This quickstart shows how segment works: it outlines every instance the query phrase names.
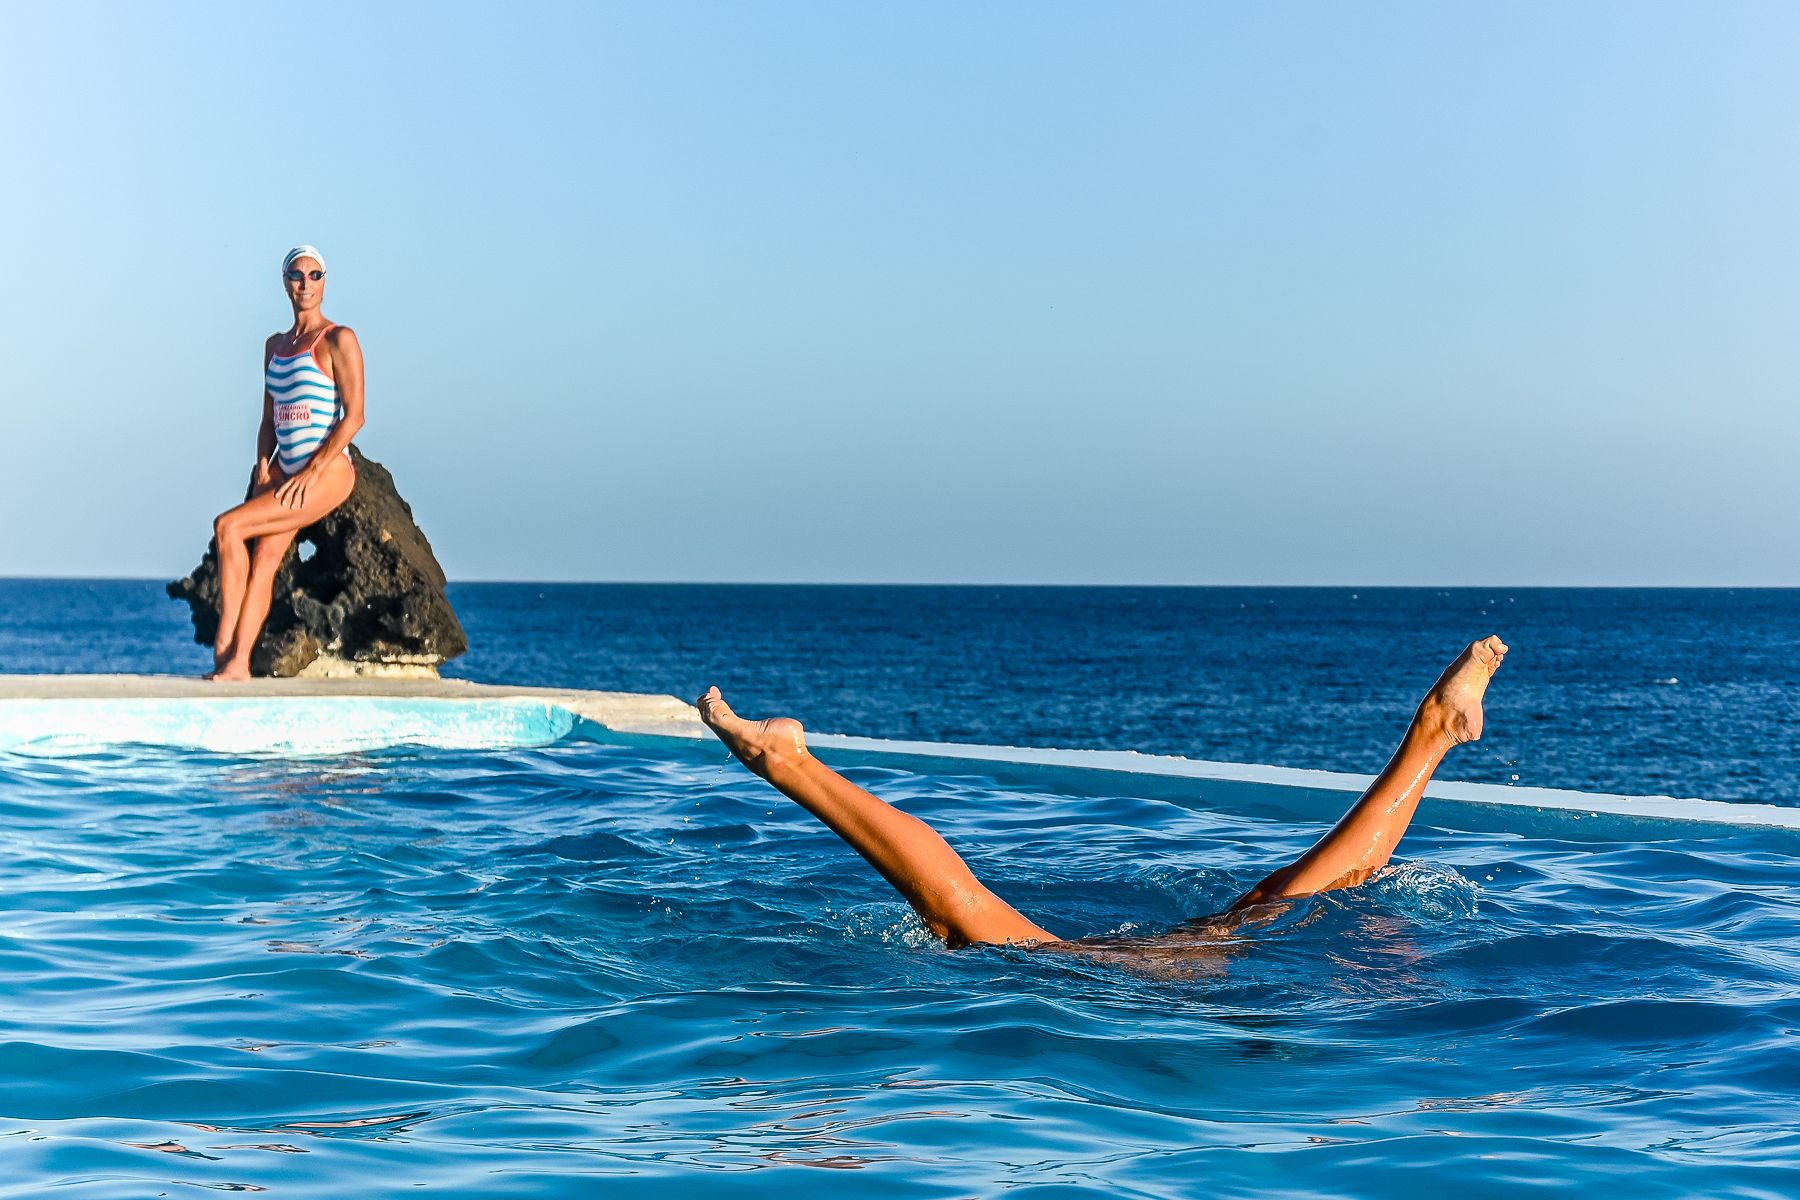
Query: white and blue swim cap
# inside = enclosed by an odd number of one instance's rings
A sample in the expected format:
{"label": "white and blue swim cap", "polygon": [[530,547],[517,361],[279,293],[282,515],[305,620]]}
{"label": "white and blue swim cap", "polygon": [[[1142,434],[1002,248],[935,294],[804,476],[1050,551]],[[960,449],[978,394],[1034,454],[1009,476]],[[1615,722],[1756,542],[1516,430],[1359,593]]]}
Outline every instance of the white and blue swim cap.
{"label": "white and blue swim cap", "polygon": [[303,257],[311,258],[318,262],[321,270],[326,270],[326,262],[321,252],[315,247],[309,244],[301,244],[289,250],[284,257],[281,269],[284,274],[290,268],[296,260]]}

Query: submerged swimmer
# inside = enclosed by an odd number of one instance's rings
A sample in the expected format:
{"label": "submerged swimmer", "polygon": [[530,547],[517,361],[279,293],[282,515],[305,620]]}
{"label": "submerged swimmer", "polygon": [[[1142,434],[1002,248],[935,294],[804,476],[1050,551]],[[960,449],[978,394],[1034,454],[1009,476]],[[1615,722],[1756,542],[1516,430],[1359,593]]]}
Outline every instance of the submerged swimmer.
{"label": "submerged swimmer", "polygon": [[[820,762],[806,748],[801,723],[788,717],[753,721],[735,715],[715,686],[696,702],[701,717],[737,759],[850,843],[911,905],[928,928],[953,948],[976,944],[1007,944],[1076,950],[1101,947],[1099,942],[1069,942],[1028,919],[982,884],[945,840],[930,825],[887,804]],[[1359,885],[1384,867],[1407,829],[1433,773],[1451,748],[1482,736],[1482,696],[1508,649],[1497,636],[1471,644],[1444,672],[1420,704],[1388,765],[1336,825],[1298,859],[1267,876],[1230,906],[1226,918],[1252,918],[1259,906]]]}

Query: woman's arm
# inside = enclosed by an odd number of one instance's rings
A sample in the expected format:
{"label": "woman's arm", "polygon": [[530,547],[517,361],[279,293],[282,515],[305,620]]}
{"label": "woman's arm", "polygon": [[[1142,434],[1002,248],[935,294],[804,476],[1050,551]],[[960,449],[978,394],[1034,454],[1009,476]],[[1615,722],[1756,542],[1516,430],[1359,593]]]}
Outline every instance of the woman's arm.
{"label": "woman's arm", "polygon": [[[325,335],[315,353],[336,383],[342,415],[304,469],[277,488],[275,496],[284,507],[299,508],[304,502],[307,491],[318,478],[325,465],[347,448],[364,424],[364,381],[363,360],[359,343],[352,329],[338,325]],[[319,349],[327,352],[319,356]]]}
{"label": "woman's arm", "polygon": [[[271,482],[274,456],[278,445],[275,432],[273,399],[265,386],[263,393],[262,415],[257,442],[257,461],[253,474],[253,486],[262,487]],[[266,382],[268,365],[278,334],[266,338],[263,365],[263,377]]]}

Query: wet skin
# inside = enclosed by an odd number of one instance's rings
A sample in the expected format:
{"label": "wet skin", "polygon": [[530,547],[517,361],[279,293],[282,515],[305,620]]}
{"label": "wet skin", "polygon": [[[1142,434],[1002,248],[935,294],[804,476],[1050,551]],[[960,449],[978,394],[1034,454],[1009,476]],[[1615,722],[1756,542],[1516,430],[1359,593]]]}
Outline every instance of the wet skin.
{"label": "wet skin", "polygon": [[1431,777],[1451,748],[1482,736],[1484,692],[1509,648],[1496,636],[1474,642],[1451,663],[1422,700],[1389,763],[1340,820],[1305,853],[1260,881],[1218,918],[1192,923],[1158,938],[1065,941],[1024,916],[981,883],[945,840],[928,824],[889,805],[818,761],[807,748],[801,723],[785,716],[752,722],[736,715],[715,686],[695,702],[701,718],[739,761],[837,833],[906,898],[930,930],[949,945],[1008,944],[1079,953],[1154,959],[1215,947],[1246,922],[1272,916],[1269,905],[1326,891],[1357,886],[1384,868],[1408,827]]}

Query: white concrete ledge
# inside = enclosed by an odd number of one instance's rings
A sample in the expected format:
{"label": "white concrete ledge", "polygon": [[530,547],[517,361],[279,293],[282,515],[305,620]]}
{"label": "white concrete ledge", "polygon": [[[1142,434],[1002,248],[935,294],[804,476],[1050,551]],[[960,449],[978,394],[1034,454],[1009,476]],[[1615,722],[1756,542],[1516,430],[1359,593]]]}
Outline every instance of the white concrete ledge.
{"label": "white concrete ledge", "polygon": [[559,707],[618,732],[701,737],[705,732],[692,706],[672,696],[629,693],[489,685],[449,679],[344,678],[292,679],[259,678],[243,682],[220,683],[184,676],[104,675],[0,675],[0,701],[201,700],[274,700],[298,698],[328,698],[490,701],[526,701]]}
{"label": "white concrete ledge", "polygon": [[[1373,776],[1267,765],[1218,762],[1127,751],[1067,750],[895,741],[838,735],[809,734],[807,743],[813,748],[911,757],[1025,765],[1045,770],[1105,771],[1169,779],[1250,784],[1283,789],[1359,794],[1373,781]],[[1428,786],[1426,796],[1433,800],[1561,813],[1579,817],[1614,816],[1640,820],[1701,822],[1709,824],[1765,827],[1800,831],[1800,808],[1754,803],[1733,803],[1663,796],[1628,796],[1536,787],[1509,786],[1439,780]]]}
{"label": "white concrete ledge", "polygon": [[[0,750],[29,743],[34,729],[53,751],[135,741],[199,747],[229,753],[337,753],[383,745],[414,744],[479,747],[487,737],[496,746],[544,745],[571,733],[596,739],[704,739],[708,736],[692,706],[674,696],[494,685],[436,679],[262,679],[223,685],[189,677],[108,675],[0,675]],[[913,760],[921,769],[973,769],[1039,777],[1096,778],[1111,773],[1155,780],[1205,782],[1290,797],[1296,810],[1342,808],[1336,794],[1361,792],[1370,776],[1262,765],[1213,762],[1124,751],[1066,750],[909,741],[808,733],[811,746],[862,762]],[[1635,797],[1541,788],[1438,781],[1427,797],[1476,810],[1527,810],[1572,821],[1615,817],[1615,822],[1681,822],[1800,831],[1800,808],[1667,797]],[[321,741],[316,735],[321,717],[345,726],[383,723],[383,728]],[[197,710],[205,711],[206,736],[184,740],[166,731],[193,726]]]}

